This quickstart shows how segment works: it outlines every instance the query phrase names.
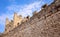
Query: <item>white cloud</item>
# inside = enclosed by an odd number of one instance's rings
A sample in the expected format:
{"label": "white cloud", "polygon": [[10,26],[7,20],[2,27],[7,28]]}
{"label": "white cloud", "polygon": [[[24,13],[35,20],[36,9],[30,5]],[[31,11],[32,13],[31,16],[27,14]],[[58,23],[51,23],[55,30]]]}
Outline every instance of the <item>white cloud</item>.
{"label": "white cloud", "polygon": [[25,16],[29,15],[32,16],[32,11],[33,13],[36,9],[37,11],[42,9],[40,9],[42,5],[41,2],[43,1],[38,1],[40,2],[35,2],[30,4],[22,5],[11,5],[5,8],[7,9],[6,14],[1,15],[0,18],[0,24],[3,24],[1,23],[5,24],[5,20],[7,16],[9,19],[13,19],[13,15],[15,11],[16,12],[24,17]]}
{"label": "white cloud", "polygon": [[30,4],[24,5],[20,6],[22,5],[12,5],[7,7],[8,11],[8,12],[13,13],[14,11],[17,12],[17,13],[22,15],[23,16],[31,15],[33,11],[37,10],[38,11],[42,9],[40,9],[42,5],[41,2],[43,1],[38,1],[40,2],[35,2]]}
{"label": "white cloud", "polygon": [[16,0],[7,0],[13,4],[17,3],[16,2]]}

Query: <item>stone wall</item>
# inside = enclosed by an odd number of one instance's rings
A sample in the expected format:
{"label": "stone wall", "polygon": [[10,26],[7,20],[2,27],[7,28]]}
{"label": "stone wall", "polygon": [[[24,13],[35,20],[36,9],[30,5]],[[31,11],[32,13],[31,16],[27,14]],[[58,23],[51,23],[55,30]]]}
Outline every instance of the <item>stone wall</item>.
{"label": "stone wall", "polygon": [[2,37],[60,37],[60,0],[56,0],[55,2],[48,6],[44,8],[38,13],[32,16],[28,21],[24,22],[22,22],[22,24],[12,30],[6,34],[3,34]]}

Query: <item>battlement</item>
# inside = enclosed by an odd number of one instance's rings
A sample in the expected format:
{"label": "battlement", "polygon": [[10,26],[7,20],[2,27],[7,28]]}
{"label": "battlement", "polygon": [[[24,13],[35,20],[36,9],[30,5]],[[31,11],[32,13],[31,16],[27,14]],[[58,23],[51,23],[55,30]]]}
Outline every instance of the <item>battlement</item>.
{"label": "battlement", "polygon": [[[14,14],[14,19],[11,22],[9,22],[9,24],[6,25],[6,28],[9,29],[8,31],[10,31],[10,32],[7,33],[8,33],[3,35],[3,37],[40,37],[41,36],[41,37],[59,37],[60,36],[60,0],[55,0],[56,1],[51,4],[51,5],[45,5],[42,8],[44,8],[40,11],[38,13],[36,11],[33,13],[33,16],[31,18],[28,16],[23,18],[23,19],[22,16],[17,15],[16,13]],[[7,18],[6,21],[10,21]],[[14,25],[16,28],[13,29]],[[22,23],[22,22],[25,22],[25,23]],[[21,21],[20,19],[22,19]],[[15,23],[14,21],[16,21]],[[28,22],[26,22],[27,20]],[[17,25],[18,27],[16,27]],[[16,23],[16,24],[13,24]],[[49,34],[47,35],[47,34]],[[20,21],[19,20],[20,20]],[[7,22],[8,23],[8,22]],[[21,23],[22,23],[22,24]],[[19,26],[18,25],[19,25]],[[11,30],[11,31],[10,30]]]}
{"label": "battlement", "polygon": [[9,21],[8,17],[7,19],[6,17],[6,23],[5,32],[3,33],[6,33],[12,30],[16,27],[20,25],[22,22],[26,22],[30,17],[29,16],[22,18],[22,16],[17,14],[15,11],[13,18],[13,20]]}
{"label": "battlement", "polygon": [[[60,3],[58,3],[59,2],[59,0],[55,0],[55,2],[53,2],[54,4],[48,5],[46,4],[42,6],[42,8],[41,11],[39,11],[40,13],[38,13],[37,11],[34,11],[32,18],[30,19],[30,17],[28,16],[23,18],[23,19],[22,16],[17,14],[17,13],[14,13],[14,17],[13,17],[13,20],[10,22],[8,18],[6,18],[6,28],[5,28],[5,32],[9,32],[10,30],[13,30],[16,27],[18,26],[21,25],[22,22],[25,22],[28,21],[29,19],[31,20],[31,19],[35,19],[36,17],[40,19],[42,16],[45,16],[45,18],[58,11],[58,10],[60,10],[59,6],[60,7]],[[57,3],[57,4],[56,3]],[[38,16],[38,17],[37,16]]]}
{"label": "battlement", "polygon": [[17,25],[17,23],[21,23],[21,22],[23,19],[21,15],[19,17],[16,12],[15,14],[14,12],[14,18],[13,16],[14,24],[13,24],[15,28]]}

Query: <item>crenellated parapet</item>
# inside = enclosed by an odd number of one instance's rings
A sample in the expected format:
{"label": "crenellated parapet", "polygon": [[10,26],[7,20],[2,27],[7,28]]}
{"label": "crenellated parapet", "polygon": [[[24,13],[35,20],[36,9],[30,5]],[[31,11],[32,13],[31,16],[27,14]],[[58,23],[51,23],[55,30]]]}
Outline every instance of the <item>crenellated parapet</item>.
{"label": "crenellated parapet", "polygon": [[16,13],[14,13],[14,17],[13,18],[14,24],[13,24],[15,28],[19,22],[21,25],[21,22],[23,19],[21,15],[17,16],[19,15]]}
{"label": "crenellated parapet", "polygon": [[[3,35],[3,37],[59,37],[60,36],[60,0],[55,0],[55,2],[53,2],[51,5],[47,5],[46,4],[42,8],[41,11],[38,12],[37,14],[36,11],[33,13],[33,16],[30,18],[29,16],[22,18],[22,16],[20,16],[17,14],[16,13],[14,14],[14,19],[9,24],[6,25],[8,30],[9,29],[10,32],[7,33],[8,33]],[[21,24],[21,22],[25,22],[25,23],[23,23]],[[15,28],[13,28],[15,26]],[[13,21],[16,21],[16,22]],[[13,24],[16,23],[16,24]],[[22,19],[22,20],[21,20]],[[27,21],[27,22],[26,22]],[[17,27],[16,26],[17,26]],[[11,29],[12,29],[12,30]],[[10,30],[11,30],[11,31]]]}
{"label": "crenellated parapet", "polygon": [[8,17],[7,19],[6,17],[6,22],[5,26],[6,24],[5,28],[5,32],[3,33],[6,33],[12,30],[18,26],[21,25],[22,22],[24,22],[28,21],[30,17],[29,16],[22,18],[22,15],[18,15],[15,11],[13,18],[13,20],[9,21]]}

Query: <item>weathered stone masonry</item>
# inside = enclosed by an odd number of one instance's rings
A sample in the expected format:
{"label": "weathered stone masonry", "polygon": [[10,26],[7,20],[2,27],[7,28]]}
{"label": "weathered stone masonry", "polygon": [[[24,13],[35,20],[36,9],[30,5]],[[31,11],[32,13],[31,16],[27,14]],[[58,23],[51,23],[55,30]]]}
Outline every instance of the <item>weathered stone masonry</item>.
{"label": "weathered stone masonry", "polygon": [[56,1],[51,4],[51,5],[43,7],[43,8],[39,13],[35,14],[26,22],[22,22],[21,25],[20,25],[9,32],[5,34],[2,35],[2,37],[60,37],[60,0],[56,0]]}

